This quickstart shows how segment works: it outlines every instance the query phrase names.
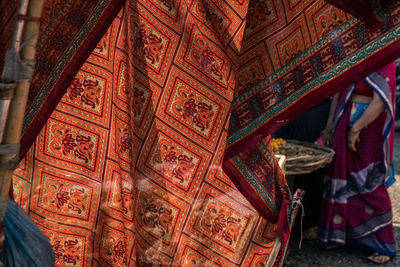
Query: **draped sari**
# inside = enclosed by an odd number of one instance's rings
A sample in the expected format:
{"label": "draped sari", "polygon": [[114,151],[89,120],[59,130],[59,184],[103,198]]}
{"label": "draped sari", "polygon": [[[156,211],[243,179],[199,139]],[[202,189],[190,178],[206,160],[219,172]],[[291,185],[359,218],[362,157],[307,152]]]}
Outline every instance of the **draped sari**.
{"label": "draped sari", "polygon": [[392,221],[392,215],[390,199],[387,189],[387,184],[393,182],[393,169],[392,162],[394,127],[394,111],[395,81],[396,75],[395,62],[364,78],[365,82],[377,93],[385,105],[385,109],[377,118],[360,132],[360,142],[356,144],[356,152],[350,151],[347,147],[347,136],[350,120],[356,112],[352,112],[358,105],[351,102],[351,96],[354,91],[354,85],[340,95],[334,123],[335,133],[332,147],[335,151],[335,156],[328,169],[324,182],[323,200],[321,206],[320,238],[322,242],[328,245],[348,243],[393,257],[396,252]]}

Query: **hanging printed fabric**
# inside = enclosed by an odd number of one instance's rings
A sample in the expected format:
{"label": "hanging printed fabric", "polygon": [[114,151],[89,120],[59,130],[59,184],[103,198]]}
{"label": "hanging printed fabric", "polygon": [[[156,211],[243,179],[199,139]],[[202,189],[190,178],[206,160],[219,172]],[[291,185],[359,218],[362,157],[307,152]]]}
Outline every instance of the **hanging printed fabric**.
{"label": "hanging printed fabric", "polygon": [[325,1],[268,0],[218,1],[211,0],[113,1],[99,0],[83,1],[48,0],[45,7],[36,72],[33,77],[29,104],[26,114],[20,164],[14,175],[14,197],[49,239],[54,251],[57,266],[139,266],[150,264],[165,266],[253,266],[262,264],[280,266],[284,259],[292,225],[302,194],[290,192],[282,172],[272,152],[269,135],[315,103],[324,99],[364,75],[400,56],[400,5],[394,5],[382,22],[373,22],[373,28]]}

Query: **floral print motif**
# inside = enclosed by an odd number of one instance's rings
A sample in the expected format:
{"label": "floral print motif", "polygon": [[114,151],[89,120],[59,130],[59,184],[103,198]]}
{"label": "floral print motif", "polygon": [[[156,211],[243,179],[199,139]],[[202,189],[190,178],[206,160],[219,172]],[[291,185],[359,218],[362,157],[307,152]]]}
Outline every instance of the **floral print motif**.
{"label": "floral print motif", "polygon": [[282,50],[283,63],[286,64],[293,60],[295,58],[303,52],[303,47],[301,37],[297,35],[295,35],[289,42],[284,45],[283,46],[281,50]]}
{"label": "floral print motif", "polygon": [[62,255],[62,260],[67,263],[71,263],[76,266],[77,261],[79,258],[78,250],[79,248],[77,240],[69,240],[64,242],[63,246],[62,247],[58,240],[54,246],[56,248],[58,248],[57,258],[61,258]]}
{"label": "floral print motif", "polygon": [[45,187],[43,195],[43,201],[46,206],[52,208],[59,210],[65,213],[70,213],[80,215],[84,215],[87,211],[87,204],[88,194],[86,190],[82,187],[76,185],[64,183],[59,183],[58,181],[50,179],[45,180]]}
{"label": "floral print motif", "polygon": [[231,245],[238,240],[242,227],[241,220],[235,217],[230,210],[214,202],[209,202],[206,208],[204,215],[200,220],[201,227],[209,233],[215,238],[225,241],[227,244]]}
{"label": "floral print motif", "polygon": [[167,140],[160,140],[157,148],[156,154],[153,159],[153,166],[161,166],[161,170],[166,177],[172,177],[178,180],[179,183],[183,183],[188,181],[195,165],[193,158],[186,155],[174,146],[170,144]]}
{"label": "floral print motif", "polygon": [[144,90],[140,89],[138,86],[134,86],[130,92],[129,96],[130,104],[133,115],[135,118],[140,116],[141,114],[146,100]]}
{"label": "floral print motif", "polygon": [[99,81],[95,81],[90,79],[85,79],[82,83],[80,79],[75,77],[72,81],[67,91],[67,95],[71,101],[73,101],[81,105],[85,105],[94,110],[100,103],[101,93],[102,89],[99,85]]}
{"label": "floral print motif", "polygon": [[72,266],[76,266],[81,260],[80,253],[81,255],[82,246],[80,240],[72,238],[67,238],[62,236],[55,233],[50,232],[48,237],[53,249],[55,257],[55,264],[61,266],[65,265]]}
{"label": "floral print motif", "polygon": [[139,83],[135,81],[133,77],[130,76],[133,75],[129,72],[129,68],[125,67],[122,72],[121,79],[121,86],[123,89],[124,98],[128,100],[129,108],[131,115],[135,120],[139,119],[143,112],[146,103],[146,99],[151,98],[151,93],[149,94],[144,90]]}
{"label": "floral print motif", "polygon": [[193,37],[193,45],[190,54],[190,58],[193,63],[202,70],[213,77],[215,79],[222,82],[226,79],[226,74],[224,68],[224,61],[212,48],[204,38],[200,32],[196,32]]}
{"label": "floral print motif", "polygon": [[268,20],[268,17],[272,15],[272,10],[270,6],[269,8],[267,1],[263,0],[252,0],[251,2],[250,0],[248,11],[246,28],[250,29],[254,29],[264,24],[264,22]]}
{"label": "floral print motif", "polygon": [[133,22],[136,19],[132,19],[133,36],[130,41],[132,42],[133,48],[137,54],[141,57],[146,59],[146,61],[152,65],[155,65],[161,61],[162,51],[166,48],[163,42],[163,38],[159,36],[159,34],[147,28],[145,24],[140,24]]}
{"label": "floral print motif", "polygon": [[93,142],[91,142],[91,138],[90,137],[86,137],[82,135],[77,135],[75,139],[77,144],[76,148],[74,152],[74,155],[78,158],[85,161],[85,163],[89,163],[87,162],[92,159],[93,147]]}
{"label": "floral print motif", "polygon": [[138,213],[141,226],[142,225],[155,234],[166,239],[171,234],[171,230],[174,217],[173,213],[171,208],[167,207],[159,200],[152,194],[148,192],[141,192],[139,196],[138,209]]}
{"label": "floral print motif", "polygon": [[112,193],[112,199],[113,207],[114,205],[117,209],[121,210],[124,215],[130,218],[132,214],[133,208],[133,186],[125,180],[120,177],[120,175],[118,175],[113,183],[113,188],[115,188]]}
{"label": "floral print motif", "polygon": [[211,6],[208,2],[201,2],[201,5],[199,2],[198,7],[198,9],[199,13],[203,14],[204,17],[209,21],[210,21],[213,27],[217,34],[221,34],[223,32],[226,22],[223,17],[219,14],[216,8]]}
{"label": "floral print motif", "polygon": [[51,135],[49,148],[53,153],[57,154],[61,154],[66,157],[73,158],[87,163],[92,160],[93,156],[93,152],[94,144],[91,137],[81,134],[73,132],[69,129],[64,126],[56,124],[53,124],[50,128]]}
{"label": "floral print motif", "polygon": [[176,97],[175,101],[172,107],[173,112],[180,117],[185,121],[191,125],[195,126],[203,132],[211,127],[212,120],[215,114],[213,110],[213,105],[209,104],[202,98],[190,91],[186,88],[184,86],[180,86],[177,90]]}
{"label": "floral print motif", "polygon": [[321,36],[325,36],[326,35],[338,26],[342,24],[344,22],[345,18],[346,17],[341,16],[341,15],[337,9],[333,7],[330,7],[327,13],[322,14],[318,19],[317,23],[319,27],[320,28],[318,32],[320,32]]}
{"label": "floral print motif", "polygon": [[109,261],[115,266],[126,266],[127,260],[127,246],[125,237],[122,234],[107,226],[103,229],[104,233],[102,244],[102,249],[104,254]]}
{"label": "floral print motif", "polygon": [[127,128],[120,128],[119,131],[120,140],[119,143],[119,149],[121,153],[126,154],[129,156],[132,156],[132,152],[133,144],[131,133],[129,129]]}
{"label": "floral print motif", "polygon": [[258,65],[249,65],[251,66],[246,66],[246,68],[242,69],[238,72],[238,87],[239,89],[237,94],[248,88],[250,88],[255,85],[262,80],[265,76],[262,69],[263,68]]}

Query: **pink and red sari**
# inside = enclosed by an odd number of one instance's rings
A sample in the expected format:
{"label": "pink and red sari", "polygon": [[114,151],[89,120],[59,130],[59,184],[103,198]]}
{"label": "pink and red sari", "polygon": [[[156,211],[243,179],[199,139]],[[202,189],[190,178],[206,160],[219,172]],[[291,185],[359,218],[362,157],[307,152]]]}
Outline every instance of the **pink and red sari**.
{"label": "pink and red sari", "polygon": [[396,251],[392,220],[391,203],[387,189],[387,185],[393,182],[393,169],[391,165],[394,129],[393,116],[393,105],[395,85],[395,64],[393,63],[364,78],[365,82],[378,94],[386,105],[386,109],[371,123],[360,132],[360,142],[356,144],[357,152],[352,152],[347,147],[347,133],[353,104],[350,100],[355,87],[353,85],[339,97],[339,105],[336,112],[336,127],[333,148],[336,154],[327,172],[324,183],[324,190],[321,208],[320,236],[322,243],[327,245],[336,244],[343,245],[347,243],[393,257]]}

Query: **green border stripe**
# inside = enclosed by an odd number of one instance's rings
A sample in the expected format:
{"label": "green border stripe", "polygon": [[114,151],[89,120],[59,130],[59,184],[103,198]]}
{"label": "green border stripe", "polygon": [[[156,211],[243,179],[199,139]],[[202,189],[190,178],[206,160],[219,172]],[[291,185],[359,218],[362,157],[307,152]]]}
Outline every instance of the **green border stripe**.
{"label": "green border stripe", "polygon": [[270,200],[273,199],[265,188],[260,182],[257,178],[256,179],[247,166],[242,160],[240,157],[236,156],[232,158],[233,162],[237,168],[241,171],[246,179],[246,180],[256,191],[264,200],[267,204],[269,208],[275,212],[277,211],[277,207],[275,201]]}
{"label": "green border stripe", "polygon": [[[241,139],[249,133],[261,126],[265,121],[278,114],[284,109],[290,106],[290,104],[299,99],[314,88],[337,76],[353,66],[360,61],[366,58],[386,45],[400,37],[400,24],[394,28],[373,41],[356,52],[352,55],[346,58],[327,71],[321,74],[296,91],[272,108],[266,111],[250,123],[232,134],[228,137],[227,144],[228,146]],[[252,91],[254,92],[262,87],[259,83]]]}

